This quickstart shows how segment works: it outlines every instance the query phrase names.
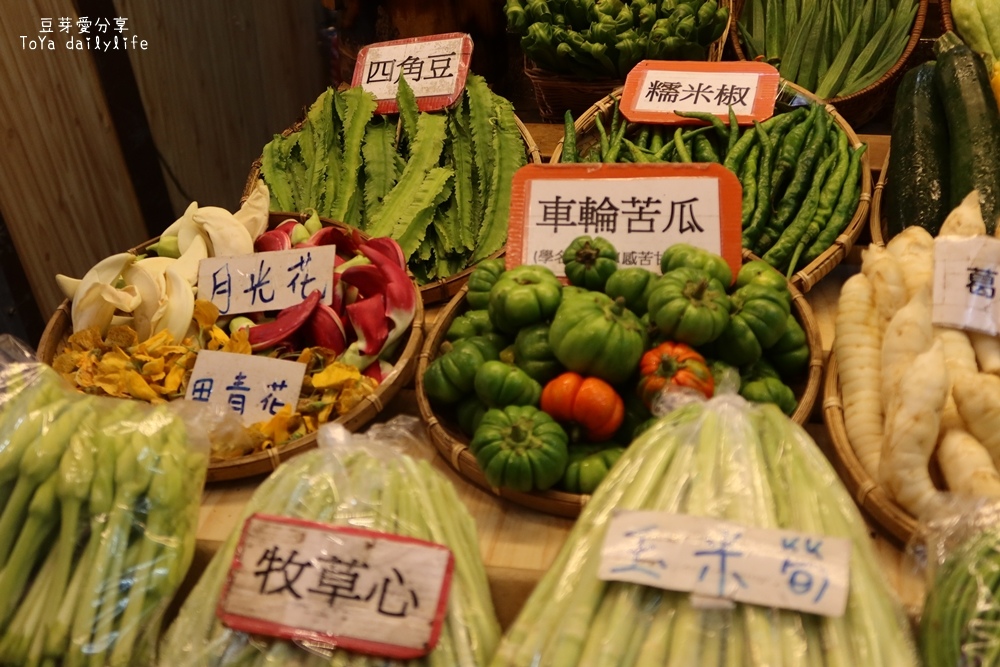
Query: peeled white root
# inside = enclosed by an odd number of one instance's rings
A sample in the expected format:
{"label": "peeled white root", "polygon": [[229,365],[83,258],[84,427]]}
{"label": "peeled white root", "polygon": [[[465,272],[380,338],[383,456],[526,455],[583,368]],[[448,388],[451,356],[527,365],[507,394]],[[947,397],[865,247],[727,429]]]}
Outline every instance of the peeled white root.
{"label": "peeled white root", "polygon": [[950,492],[977,497],[1000,498],[1000,475],[989,453],[975,437],[963,429],[951,429],[945,433],[938,447],[937,459]]}

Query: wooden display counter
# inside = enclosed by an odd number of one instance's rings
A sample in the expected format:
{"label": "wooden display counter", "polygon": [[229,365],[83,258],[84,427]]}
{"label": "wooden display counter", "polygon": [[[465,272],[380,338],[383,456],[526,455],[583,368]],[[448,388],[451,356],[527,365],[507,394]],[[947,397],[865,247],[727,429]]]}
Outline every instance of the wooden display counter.
{"label": "wooden display counter", "polygon": [[[454,483],[460,496],[477,523],[480,548],[490,580],[494,600],[501,623],[506,628],[511,623],[534,586],[553,561],[568,535],[573,521],[522,508],[486,493],[459,477],[436,451],[428,437],[426,443],[428,457],[433,457],[434,465]],[[198,529],[198,550],[194,568],[196,572],[233,530],[242,509],[260,480],[252,479],[211,485],[205,490]],[[922,604],[923,584],[898,547],[890,539],[873,528],[870,533],[886,574],[909,612],[915,612]],[[834,320],[841,284],[858,269],[856,252],[848,260],[820,282],[807,296],[819,324],[825,358],[829,355],[834,335]],[[413,389],[403,389],[378,421],[385,421],[398,414],[419,415]],[[562,127],[552,125],[533,125],[528,127],[545,155],[561,137]],[[818,401],[807,429],[821,447],[828,448],[829,442],[822,420],[822,402]],[[871,143],[872,164],[882,165],[889,138],[875,135],[861,138]],[[437,309],[428,309],[426,316],[429,329]]]}

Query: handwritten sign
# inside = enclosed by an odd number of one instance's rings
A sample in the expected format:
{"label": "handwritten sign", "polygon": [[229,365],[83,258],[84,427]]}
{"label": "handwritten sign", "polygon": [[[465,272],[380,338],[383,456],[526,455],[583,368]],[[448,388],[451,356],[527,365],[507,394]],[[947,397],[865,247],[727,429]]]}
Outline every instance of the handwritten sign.
{"label": "handwritten sign", "polygon": [[700,516],[679,515],[650,511],[618,511],[610,520],[602,550],[599,579],[636,583],[674,591],[689,592],[701,599],[727,600],[831,616],[843,616],[849,589],[849,566],[851,547],[849,540],[783,530],[754,528]]}
{"label": "handwritten sign", "polygon": [[758,62],[697,62],[643,61],[629,72],[621,98],[621,112],[632,122],[676,124],[692,123],[691,119],[679,116],[674,112],[705,112],[715,114],[728,121],[728,112],[731,105],[740,124],[751,124],[753,120],[763,121],[773,115],[780,79],[779,71],[770,64]]}
{"label": "handwritten sign", "polygon": [[434,111],[450,107],[462,93],[468,73],[473,46],[470,35],[461,33],[443,34],[378,43],[366,46],[358,53],[352,84],[372,93],[378,101],[376,112],[380,114],[399,113],[396,98],[399,78],[404,77],[414,92],[418,108],[424,111]]}
{"label": "handwritten sign", "polygon": [[405,660],[427,655],[437,643],[447,604],[454,564],[452,551],[441,545],[405,537],[345,526],[335,526],[290,518],[255,514],[247,520],[216,612],[224,624],[233,629],[289,639],[302,639],[383,657]]}
{"label": "handwritten sign", "polygon": [[932,321],[937,325],[975,331],[991,335],[1000,335],[1000,301],[997,297],[997,278],[1000,273],[1000,239],[978,236],[970,238],[938,237],[935,241]]}
{"label": "handwritten sign", "polygon": [[735,277],[741,265],[742,242],[741,213],[742,188],[734,174],[718,164],[596,164],[527,165],[514,175],[506,262],[508,268],[523,264],[542,264],[564,277],[562,253],[575,237],[582,235],[600,236],[610,241],[619,253],[619,265],[646,267],[658,272],[663,250],[676,243],[687,243],[720,255],[728,262]]}
{"label": "handwritten sign", "polygon": [[314,290],[320,290],[323,295],[322,303],[331,304],[333,295],[333,273],[336,255],[335,245],[325,245],[312,247],[236,256],[206,258],[199,263],[198,298],[209,300],[218,307],[221,315],[278,310],[301,303]]}
{"label": "handwritten sign", "polygon": [[306,367],[303,363],[266,357],[217,351],[202,350],[198,353],[188,386],[186,398],[195,401],[227,406],[241,416],[243,423],[248,425],[268,420],[286,405],[290,405],[294,411],[297,404]]}

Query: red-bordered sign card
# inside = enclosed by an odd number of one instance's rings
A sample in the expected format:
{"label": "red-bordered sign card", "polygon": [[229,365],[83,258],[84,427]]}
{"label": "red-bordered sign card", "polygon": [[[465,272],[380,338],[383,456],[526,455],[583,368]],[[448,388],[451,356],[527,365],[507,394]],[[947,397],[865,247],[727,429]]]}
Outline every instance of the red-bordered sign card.
{"label": "red-bordered sign card", "polygon": [[523,264],[543,264],[563,278],[562,252],[579,235],[603,236],[616,247],[620,267],[640,266],[659,273],[660,259],[665,249],[677,243],[686,243],[722,255],[736,276],[741,265],[742,249],[741,207],[743,190],[736,176],[721,165],[713,163],[665,164],[591,164],[526,165],[514,175],[506,257],[507,269]]}
{"label": "red-bordered sign card", "polygon": [[728,120],[729,107],[732,106],[739,124],[752,124],[753,120],[763,121],[773,115],[780,79],[778,69],[766,63],[753,61],[719,62],[642,61],[628,73],[621,101],[621,111],[629,121],[666,124],[680,124],[698,122],[678,115],[674,112],[708,112]]}
{"label": "red-bordered sign card", "polygon": [[426,656],[438,642],[448,601],[454,565],[453,553],[446,547],[421,540],[347,526],[337,526],[286,517],[255,514],[246,521],[216,612],[225,625],[235,630],[288,639],[297,639],[375,656],[404,660]]}
{"label": "red-bordered sign card", "polygon": [[464,88],[469,69],[473,45],[471,37],[463,33],[448,33],[436,35],[377,43],[363,47],[358,54],[351,85],[361,86],[378,99],[377,114],[398,113],[396,98],[399,78],[403,76],[414,91],[418,108],[423,111],[435,111],[450,107],[460,96]]}

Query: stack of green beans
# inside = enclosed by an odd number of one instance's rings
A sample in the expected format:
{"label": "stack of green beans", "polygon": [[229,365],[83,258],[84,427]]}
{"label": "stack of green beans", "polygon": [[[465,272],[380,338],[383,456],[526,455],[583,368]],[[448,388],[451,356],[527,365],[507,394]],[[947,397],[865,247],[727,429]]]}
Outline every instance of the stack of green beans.
{"label": "stack of green beans", "polygon": [[[490,667],[558,666],[673,667],[831,667],[836,666],[913,667],[919,664],[906,619],[891,594],[859,511],[815,443],[774,405],[753,405],[729,395],[681,408],[657,421],[630,446],[589,500],[564,546],[500,644]],[[848,599],[844,616],[829,617],[740,603],[729,609],[695,607],[689,595],[636,584],[601,581],[597,575],[609,518],[616,510],[649,510],[721,519],[752,527],[789,530],[848,539],[852,545]]]}
{"label": "stack of green beans", "polygon": [[737,24],[747,58],[753,60],[761,57],[777,65],[782,77],[816,93],[822,100],[848,96],[876,82],[898,62],[909,40],[918,5],[917,0],[747,0]]}
{"label": "stack of green beans", "polygon": [[[160,646],[159,663],[163,667],[264,667],[271,664],[287,667],[427,667],[459,665],[475,667],[486,665],[501,637],[475,532],[475,525],[450,482],[424,461],[418,461],[370,441],[363,445],[353,442],[333,448],[321,447],[283,464],[259,486],[245,508],[238,527],[215,556],[186,600]],[[257,512],[392,533],[442,544],[452,549],[455,565],[447,609],[438,644],[427,657],[406,661],[372,657],[333,648],[321,655],[286,640],[266,641],[225,627],[216,615],[217,604],[246,519]]]}
{"label": "stack of green beans", "polygon": [[848,226],[856,211],[860,196],[864,144],[852,150],[846,134],[821,104],[797,108],[746,128],[739,127],[731,107],[728,124],[711,113],[678,113],[709,125],[697,127],[632,124],[620,117],[617,100],[607,129],[598,114],[595,119],[599,141],[582,157],[577,150],[577,138],[572,116],[567,112],[560,162],[622,162],[645,163],[668,162],[719,162],[738,176],[742,186],[742,215],[743,245],[790,278],[796,270],[816,260]]}

